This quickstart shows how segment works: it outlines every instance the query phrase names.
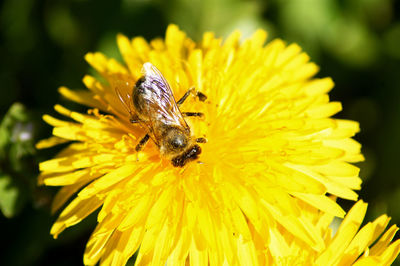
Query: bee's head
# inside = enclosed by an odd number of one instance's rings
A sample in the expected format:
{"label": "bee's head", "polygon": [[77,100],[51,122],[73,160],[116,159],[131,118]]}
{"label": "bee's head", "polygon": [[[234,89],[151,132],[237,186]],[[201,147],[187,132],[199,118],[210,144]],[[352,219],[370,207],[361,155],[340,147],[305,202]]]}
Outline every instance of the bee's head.
{"label": "bee's head", "polygon": [[201,149],[198,145],[193,143],[194,142],[191,137],[190,132],[176,128],[172,127],[165,131],[163,141],[163,145],[161,145],[160,150],[171,159],[172,165],[176,167],[182,167],[188,162],[197,159],[199,154],[201,153]]}
{"label": "bee's head", "polygon": [[165,153],[173,155],[179,153],[181,153],[188,145],[190,141],[190,132],[187,132],[177,128],[172,127],[165,131],[165,135],[163,139],[163,149]]}

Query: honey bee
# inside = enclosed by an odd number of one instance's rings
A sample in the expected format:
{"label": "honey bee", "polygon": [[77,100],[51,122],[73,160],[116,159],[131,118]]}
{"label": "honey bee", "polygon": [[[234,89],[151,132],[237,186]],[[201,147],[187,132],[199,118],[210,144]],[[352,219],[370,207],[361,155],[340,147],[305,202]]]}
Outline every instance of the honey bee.
{"label": "honey bee", "polygon": [[131,123],[138,123],[145,128],[148,132],[139,142],[135,149],[138,153],[151,138],[160,150],[161,155],[171,160],[172,165],[176,167],[183,167],[186,163],[197,159],[201,153],[201,147],[196,143],[205,143],[207,139],[201,138],[196,138],[192,136],[190,128],[185,121],[184,116],[188,116],[203,117],[203,113],[195,112],[181,112],[178,106],[182,104],[190,94],[197,96],[202,102],[207,98],[202,92],[196,92],[194,88],[190,89],[176,102],[168,83],[159,70],[148,62],[143,65],[142,71],[143,75],[136,83],[131,94],[127,93],[123,94],[117,87],[115,90],[119,98],[129,113]]}

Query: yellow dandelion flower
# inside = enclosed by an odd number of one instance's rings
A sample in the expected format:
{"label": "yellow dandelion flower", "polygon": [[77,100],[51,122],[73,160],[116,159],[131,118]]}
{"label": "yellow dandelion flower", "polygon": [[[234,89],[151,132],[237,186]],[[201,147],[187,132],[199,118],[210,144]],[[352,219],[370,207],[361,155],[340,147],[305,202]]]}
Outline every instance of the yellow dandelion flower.
{"label": "yellow dandelion flower", "polygon": [[[350,163],[363,160],[359,144],[351,138],[360,129],[357,122],[330,118],[342,109],[339,102],[330,102],[327,93],[334,87],[331,78],[313,79],[318,69],[296,43],[286,46],[282,40],[275,40],[265,45],[266,33],[260,29],[251,37],[241,42],[239,32],[234,32],[224,41],[207,32],[199,43],[195,43],[172,24],[167,30],[165,40],[155,39],[149,43],[139,36],[131,40],[119,34],[117,41],[126,65],[97,53],[87,53],[86,59],[101,75],[103,79],[98,80],[92,76],[85,76],[83,82],[89,90],[74,91],[61,86],[60,93],[67,98],[91,108],[86,115],[55,105],[56,111],[71,119],[66,121],[45,115],[44,120],[54,127],[53,137],[38,144],[40,149],[72,141],[56,158],[40,164],[39,183],[51,186],[62,186],[54,201],[53,209],[57,210],[73,197],[50,230],[55,238],[66,228],[76,224],[99,208],[98,224],[89,241],[84,256],[84,264],[122,265],[138,250],[137,265],[143,265],[184,265],[188,262],[195,265],[256,265],[265,263],[265,251],[272,239],[271,228],[281,227],[304,245],[316,251],[324,250],[326,245],[316,226],[302,215],[300,202],[317,211],[340,217],[346,213],[328,195],[353,200],[357,199],[356,189],[360,188],[359,169]],[[156,66],[170,85],[173,94],[177,100],[191,88],[207,96],[206,102],[190,96],[179,107],[181,112],[201,112],[205,117],[185,117],[193,138],[205,138],[207,142],[198,144],[202,150],[197,159],[187,163],[182,167],[175,167],[168,156],[164,156],[154,136],[138,153],[135,149],[149,130],[142,124],[132,123],[135,116],[126,105],[131,105],[129,96],[122,103],[120,95],[131,91],[143,74],[142,67],[147,61]]]}
{"label": "yellow dandelion flower", "polygon": [[385,233],[385,229],[391,219],[384,214],[374,221],[368,223],[359,230],[367,209],[367,204],[359,200],[347,214],[336,233],[332,235],[332,230],[329,226],[332,222],[334,217],[328,213],[316,212],[308,207],[304,206],[303,211],[303,215],[307,215],[318,229],[319,234],[323,238],[325,245],[325,249],[318,252],[302,244],[281,229],[272,228],[271,246],[276,247],[270,250],[268,255],[275,265],[383,265],[390,265],[398,255],[400,251],[400,239],[392,243],[391,241],[398,230],[397,226],[393,225]]}

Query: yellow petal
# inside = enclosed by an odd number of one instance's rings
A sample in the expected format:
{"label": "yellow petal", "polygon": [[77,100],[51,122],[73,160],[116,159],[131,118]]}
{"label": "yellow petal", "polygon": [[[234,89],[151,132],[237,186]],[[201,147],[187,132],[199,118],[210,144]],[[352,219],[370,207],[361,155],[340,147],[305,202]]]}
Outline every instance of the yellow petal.
{"label": "yellow petal", "polygon": [[316,261],[317,265],[328,265],[335,264],[341,258],[341,254],[345,251],[353,238],[356,234],[359,227],[364,217],[368,205],[359,200],[348,213],[340,226],[340,227],[336,234],[332,240],[326,248],[318,257]]}

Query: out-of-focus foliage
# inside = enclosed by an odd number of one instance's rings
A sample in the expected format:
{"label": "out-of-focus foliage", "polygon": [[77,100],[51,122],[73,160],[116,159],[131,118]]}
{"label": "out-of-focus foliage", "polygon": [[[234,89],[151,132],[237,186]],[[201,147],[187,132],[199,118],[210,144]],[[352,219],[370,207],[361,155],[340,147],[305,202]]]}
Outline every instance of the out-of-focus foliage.
{"label": "out-of-focus foliage", "polygon": [[[26,164],[32,164],[32,156],[34,155],[33,140],[33,125],[28,116],[24,107],[20,103],[16,103],[11,106],[9,110],[3,118],[0,124],[0,160],[1,164],[0,175],[0,209],[4,216],[10,218],[18,214],[30,194],[29,187],[32,187],[34,179],[30,178],[35,176],[32,166]],[[31,169],[30,173],[24,172],[29,168]]]}
{"label": "out-of-focus foliage", "polygon": [[343,102],[344,111],[338,117],[361,121],[361,132],[356,138],[362,143],[366,161],[360,165],[364,184],[359,196],[370,204],[370,215],[364,220],[370,220],[385,212],[392,216],[394,223],[400,224],[400,179],[398,158],[400,143],[400,2],[393,0],[178,0],[118,0],[114,1],[96,0],[73,0],[61,1],[39,0],[5,0],[1,3],[0,18],[0,96],[0,217],[2,241],[9,244],[0,251],[0,265],[81,265],[84,246],[93,227],[93,217],[89,217],[86,222],[64,232],[56,242],[48,235],[51,224],[55,217],[50,214],[49,207],[54,190],[36,187],[37,162],[54,155],[56,150],[35,152],[33,145],[37,140],[51,136],[50,128],[39,119],[42,113],[52,113],[52,106],[58,102],[70,107],[71,103],[60,98],[57,89],[61,84],[73,88],[83,88],[81,79],[87,72],[94,74],[82,58],[86,52],[99,50],[112,57],[120,58],[116,48],[115,37],[120,31],[128,36],[141,35],[148,39],[163,35],[168,23],[176,23],[194,39],[199,39],[204,31],[210,30],[223,37],[238,28],[248,37],[256,28],[265,28],[270,34],[270,38],[280,38],[299,43],[317,64],[321,67],[320,76],[331,76],[337,84],[330,98]]}

